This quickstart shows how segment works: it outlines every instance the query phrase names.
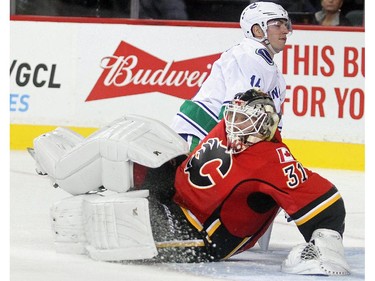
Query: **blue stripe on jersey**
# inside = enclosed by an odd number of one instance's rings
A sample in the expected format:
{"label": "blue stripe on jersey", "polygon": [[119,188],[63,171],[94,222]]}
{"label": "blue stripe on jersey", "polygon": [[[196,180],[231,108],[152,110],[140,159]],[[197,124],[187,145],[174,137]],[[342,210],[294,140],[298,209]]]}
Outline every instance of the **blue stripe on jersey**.
{"label": "blue stripe on jersey", "polygon": [[200,102],[194,102],[187,99],[181,106],[178,115],[179,116],[188,123],[200,132],[205,135],[215,127],[219,121],[216,115],[210,110]]}
{"label": "blue stripe on jersey", "polygon": [[219,117],[213,112],[203,103],[199,101],[193,101],[197,104],[198,104],[202,107],[203,107],[204,110],[211,115],[212,115],[212,117],[216,119],[218,121],[219,121]]}
{"label": "blue stripe on jersey", "polygon": [[183,119],[188,123],[202,134],[205,136],[209,133],[206,131],[196,123],[190,119],[190,118],[185,115],[181,113],[177,113],[177,115]]}

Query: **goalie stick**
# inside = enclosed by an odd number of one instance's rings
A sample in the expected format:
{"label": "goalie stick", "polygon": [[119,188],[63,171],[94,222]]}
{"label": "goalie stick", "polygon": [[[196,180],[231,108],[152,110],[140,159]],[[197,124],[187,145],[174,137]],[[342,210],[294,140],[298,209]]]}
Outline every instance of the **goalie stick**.
{"label": "goalie stick", "polygon": [[273,224],[273,222],[268,228],[266,232],[263,235],[258,241],[258,243],[262,251],[268,251],[271,235]]}
{"label": "goalie stick", "polygon": [[[267,230],[258,241],[259,247],[260,245],[261,250],[266,251],[268,251],[271,235],[272,230],[274,221],[269,226]],[[279,208],[278,213],[281,211],[281,208]]]}

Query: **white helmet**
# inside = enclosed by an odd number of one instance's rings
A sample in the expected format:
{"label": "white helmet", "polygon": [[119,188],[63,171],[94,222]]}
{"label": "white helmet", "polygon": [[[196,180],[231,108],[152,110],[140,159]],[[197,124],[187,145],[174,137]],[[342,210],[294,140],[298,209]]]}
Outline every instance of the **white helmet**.
{"label": "white helmet", "polygon": [[243,93],[236,94],[233,100],[225,106],[224,117],[227,135],[228,146],[227,149],[228,152],[234,154],[240,153],[250,146],[264,140],[270,141],[273,138],[279,122],[279,116],[276,112],[275,106],[273,100],[266,94],[262,92],[257,88],[253,88]]}
{"label": "white helmet", "polygon": [[[285,19],[288,24],[288,31],[292,32],[291,22],[289,18],[286,10],[281,6],[277,4],[270,2],[256,2],[247,6],[243,11],[240,18],[240,25],[243,31],[246,38],[253,39],[259,42],[267,41],[267,24],[270,20],[281,19]],[[254,38],[251,28],[257,23],[262,29],[265,35],[262,39]]]}

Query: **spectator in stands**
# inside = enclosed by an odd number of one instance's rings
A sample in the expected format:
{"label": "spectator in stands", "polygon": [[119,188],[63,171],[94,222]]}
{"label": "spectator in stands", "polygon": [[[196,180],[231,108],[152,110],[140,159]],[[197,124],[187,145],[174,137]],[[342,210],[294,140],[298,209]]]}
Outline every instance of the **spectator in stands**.
{"label": "spectator in stands", "polygon": [[321,25],[326,26],[350,26],[352,25],[350,21],[341,13],[341,9],[344,0],[322,0],[321,3],[322,9],[319,11],[315,13],[315,18],[316,22],[313,23]]}
{"label": "spectator in stands", "polygon": [[186,10],[186,5],[184,0],[175,0],[171,1],[167,0],[139,0],[139,18],[150,19],[158,19],[181,20],[187,20],[188,16]]}

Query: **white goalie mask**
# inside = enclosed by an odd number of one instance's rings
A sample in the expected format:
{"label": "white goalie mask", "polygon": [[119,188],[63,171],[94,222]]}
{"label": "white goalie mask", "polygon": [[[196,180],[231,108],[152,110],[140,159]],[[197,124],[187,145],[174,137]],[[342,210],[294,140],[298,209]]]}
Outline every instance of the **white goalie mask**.
{"label": "white goalie mask", "polygon": [[[277,4],[270,2],[256,2],[249,5],[245,8],[241,14],[240,19],[240,24],[241,28],[244,33],[245,37],[261,42],[268,40],[267,30],[269,21],[280,19],[286,20],[290,36],[292,33],[292,26],[287,11],[281,6]],[[260,39],[255,37],[252,32],[252,27],[256,24],[260,26],[264,33],[264,37]]]}
{"label": "white goalie mask", "polygon": [[228,146],[227,151],[233,154],[240,153],[250,146],[261,141],[267,140],[271,140],[273,137],[280,119],[277,113],[272,99],[266,94],[256,89],[251,89],[246,92],[237,94],[231,102],[227,104],[224,112],[224,116],[227,136]]}

